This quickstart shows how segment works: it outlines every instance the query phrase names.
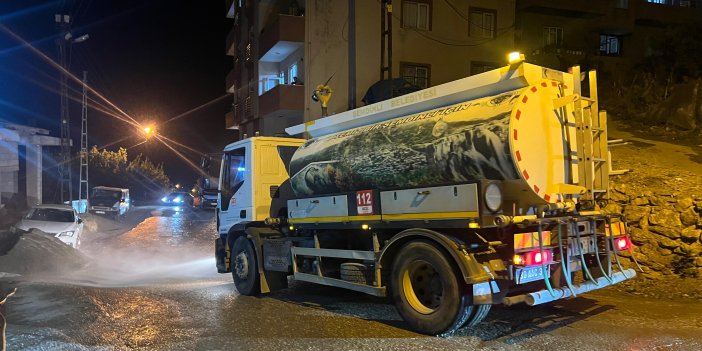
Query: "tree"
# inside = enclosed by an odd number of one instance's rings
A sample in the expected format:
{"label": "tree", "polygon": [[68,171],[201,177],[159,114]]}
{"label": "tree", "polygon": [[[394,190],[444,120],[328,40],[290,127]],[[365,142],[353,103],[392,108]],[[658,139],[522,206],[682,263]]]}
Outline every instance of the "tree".
{"label": "tree", "polygon": [[163,192],[170,188],[170,178],[166,175],[162,164],[156,165],[147,158],[139,154],[133,160],[129,161],[126,149],[120,148],[116,151],[100,150],[94,145],[89,152],[90,175],[91,183],[96,186],[100,185],[105,186],[117,187],[130,189],[131,196],[135,199],[146,200],[157,198],[161,196]]}

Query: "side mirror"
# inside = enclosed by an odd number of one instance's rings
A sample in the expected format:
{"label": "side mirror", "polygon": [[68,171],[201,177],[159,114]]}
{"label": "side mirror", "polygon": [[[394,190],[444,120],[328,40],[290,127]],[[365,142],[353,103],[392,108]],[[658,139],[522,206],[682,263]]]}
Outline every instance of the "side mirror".
{"label": "side mirror", "polygon": [[83,219],[82,218],[78,218],[77,221],[77,223],[81,224],[82,222],[83,224]]}

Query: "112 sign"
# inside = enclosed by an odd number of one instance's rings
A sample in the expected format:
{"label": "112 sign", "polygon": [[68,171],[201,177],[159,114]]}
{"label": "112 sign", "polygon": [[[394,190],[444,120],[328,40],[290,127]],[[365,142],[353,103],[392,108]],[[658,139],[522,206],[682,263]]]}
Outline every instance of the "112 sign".
{"label": "112 sign", "polygon": [[373,194],[372,190],[364,190],[362,191],[357,191],[356,195],[357,207],[357,211],[358,215],[373,215]]}

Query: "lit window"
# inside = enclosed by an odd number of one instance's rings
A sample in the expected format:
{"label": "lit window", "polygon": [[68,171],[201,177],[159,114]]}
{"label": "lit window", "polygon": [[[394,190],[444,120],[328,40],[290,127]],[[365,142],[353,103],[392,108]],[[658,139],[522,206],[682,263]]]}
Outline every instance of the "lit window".
{"label": "lit window", "polygon": [[411,84],[418,87],[422,89],[429,87],[430,68],[428,65],[418,64],[401,63],[401,67],[400,67],[402,78]]}
{"label": "lit window", "polygon": [[472,8],[469,9],[470,18],[469,29],[469,35],[474,37],[491,38],[495,38],[496,20],[497,15],[495,10]]}
{"label": "lit window", "polygon": [[544,46],[563,46],[563,29],[559,27],[543,27],[543,34]]}
{"label": "lit window", "polygon": [[297,63],[295,63],[288,67],[288,79],[287,83],[290,84],[292,83],[295,77],[298,77],[298,67]]}
{"label": "lit window", "polygon": [[261,75],[259,78],[259,95],[261,95],[268,91],[272,89],[283,82],[283,79],[279,75],[275,74],[269,75]]}
{"label": "lit window", "polygon": [[662,4],[667,4],[668,2],[668,0],[647,0],[645,1],[649,3]]}
{"label": "lit window", "polygon": [[427,1],[402,1],[402,26],[405,28],[411,28],[421,30],[431,30],[431,2]]}
{"label": "lit window", "polygon": [[600,46],[599,50],[601,54],[608,55],[621,55],[621,41],[619,37],[610,35],[600,34]]}

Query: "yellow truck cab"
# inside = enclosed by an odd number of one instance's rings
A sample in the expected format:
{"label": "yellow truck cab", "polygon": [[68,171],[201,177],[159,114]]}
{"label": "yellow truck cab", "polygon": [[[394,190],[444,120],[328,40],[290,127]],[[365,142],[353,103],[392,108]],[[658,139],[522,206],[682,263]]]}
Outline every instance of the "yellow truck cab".
{"label": "yellow truck cab", "polygon": [[306,140],[300,139],[273,137],[252,137],[232,143],[225,147],[220,171],[218,204],[217,208],[218,232],[225,235],[236,225],[256,221],[264,221],[270,214],[271,200],[283,182],[289,178],[281,154],[289,150],[290,154]]}

